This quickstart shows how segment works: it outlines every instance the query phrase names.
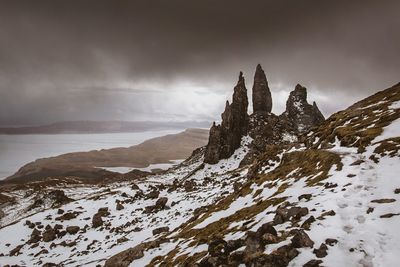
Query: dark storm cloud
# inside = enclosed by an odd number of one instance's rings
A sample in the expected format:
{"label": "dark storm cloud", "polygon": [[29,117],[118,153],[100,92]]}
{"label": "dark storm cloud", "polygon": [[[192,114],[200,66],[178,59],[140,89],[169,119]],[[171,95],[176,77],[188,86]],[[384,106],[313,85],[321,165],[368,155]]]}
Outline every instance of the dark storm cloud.
{"label": "dark storm cloud", "polygon": [[297,82],[309,87],[309,97],[317,101],[326,116],[379,89],[383,89],[399,81],[400,62],[399,58],[400,36],[399,1],[167,1],[15,1],[0,1],[0,124],[31,124],[74,119],[121,119],[130,120],[153,119],[216,119],[236,80],[238,71],[243,70],[246,74],[248,90],[252,85],[252,78],[255,65],[260,62],[266,71],[274,97],[274,111],[282,111],[286,96]]}

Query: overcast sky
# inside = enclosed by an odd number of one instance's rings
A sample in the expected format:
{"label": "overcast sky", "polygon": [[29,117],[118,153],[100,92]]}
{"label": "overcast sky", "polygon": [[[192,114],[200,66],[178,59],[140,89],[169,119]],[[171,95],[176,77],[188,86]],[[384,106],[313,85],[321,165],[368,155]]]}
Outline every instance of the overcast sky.
{"label": "overcast sky", "polygon": [[49,0],[0,1],[0,125],[20,125],[39,124],[68,120],[218,120],[226,99],[230,99],[240,69],[244,72],[250,99],[254,72],[257,63],[261,63],[266,73],[273,95],[273,112],[282,113],[288,94],[298,82],[308,88],[309,101],[316,100],[323,113],[327,115],[346,107],[355,101],[400,82],[400,1],[266,1],[204,0],[198,1],[154,0],[138,1],[103,1]]}

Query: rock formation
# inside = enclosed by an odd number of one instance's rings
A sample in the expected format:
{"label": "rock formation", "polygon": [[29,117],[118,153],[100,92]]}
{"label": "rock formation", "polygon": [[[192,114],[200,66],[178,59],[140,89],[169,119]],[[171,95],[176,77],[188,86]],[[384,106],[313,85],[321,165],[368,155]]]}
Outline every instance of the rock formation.
{"label": "rock formation", "polygon": [[310,128],[319,124],[325,120],[324,116],[322,114],[314,101],[312,106],[307,101],[307,89],[299,84],[297,84],[294,91],[291,92],[287,101],[286,106],[286,111],[281,115],[287,117],[291,121],[292,121],[299,133],[303,133],[309,130]]}
{"label": "rock formation", "polygon": [[291,92],[286,105],[286,111],[279,116],[271,113],[272,105],[272,99],[266,76],[260,64],[258,64],[255,72],[253,90],[252,89],[253,114],[249,117],[247,113],[248,104],[247,93],[245,82],[242,72],[240,71],[239,80],[234,89],[233,100],[231,105],[227,100],[225,110],[221,115],[222,119],[221,125],[216,125],[214,122],[210,130],[209,141],[205,151],[204,163],[216,164],[220,159],[229,158],[240,145],[242,137],[247,134],[254,139],[250,147],[250,151],[243,162],[245,164],[250,163],[255,155],[265,151],[267,145],[275,144],[287,141],[291,142],[297,140],[298,135],[308,131],[311,127],[319,125],[325,119],[315,103],[311,106],[307,101],[307,93],[306,88],[299,85]]}
{"label": "rock formation", "polygon": [[209,141],[205,153],[204,162],[213,164],[224,158],[229,158],[240,145],[242,136],[246,135],[248,130],[248,116],[247,111],[248,105],[247,90],[245,86],[245,82],[242,71],[240,72],[239,79],[237,84],[234,89],[232,104],[230,104],[227,100],[225,110],[221,115],[222,119],[221,125],[217,125],[214,123],[210,130]]}
{"label": "rock formation", "polygon": [[254,78],[254,82],[252,90],[253,113],[263,112],[267,112],[270,113],[272,109],[272,99],[270,90],[268,86],[268,84],[265,73],[260,64],[258,64],[256,68],[256,70]]}

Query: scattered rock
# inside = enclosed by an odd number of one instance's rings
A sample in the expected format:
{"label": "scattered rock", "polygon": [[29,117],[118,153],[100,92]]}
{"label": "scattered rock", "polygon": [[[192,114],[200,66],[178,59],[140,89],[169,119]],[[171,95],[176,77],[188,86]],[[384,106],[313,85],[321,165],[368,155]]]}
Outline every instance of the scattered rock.
{"label": "scattered rock", "polygon": [[119,201],[116,206],[116,210],[120,210],[124,209],[124,207]]}
{"label": "scattered rock", "polygon": [[50,242],[56,239],[57,235],[56,231],[52,228],[51,227],[47,229],[42,233],[42,238],[44,242]]}
{"label": "scattered rock", "polygon": [[97,213],[93,216],[92,221],[92,226],[95,228],[99,227],[103,225],[103,222],[102,217],[108,216],[110,214],[107,207],[102,207],[104,208],[100,208]]}
{"label": "scattered rock", "polygon": [[67,212],[69,213],[64,213],[64,214],[60,216],[55,218],[55,220],[61,221],[70,220],[75,218],[81,213],[79,212]]}
{"label": "scattered rock", "polygon": [[322,260],[316,260],[314,259],[307,262],[307,263],[302,266],[304,267],[320,267],[320,265],[322,262]]}
{"label": "scattered rock", "polygon": [[376,199],[374,200],[373,200],[370,202],[375,203],[382,204],[387,203],[391,203],[397,201],[394,199]]}
{"label": "scattered rock", "polygon": [[144,251],[145,247],[143,244],[139,244],[139,245],[133,248],[128,249],[119,253],[108,259],[105,263],[104,267],[126,267],[130,266],[131,262],[144,256]]}
{"label": "scattered rock", "polygon": [[156,202],[155,207],[157,210],[161,210],[165,208],[167,201],[168,203],[168,198],[166,197],[163,197],[159,198]]}
{"label": "scattered rock", "polygon": [[42,239],[41,232],[35,228],[34,228],[31,234],[31,236],[27,243],[30,244],[36,243],[40,241]]}
{"label": "scattered rock", "polygon": [[394,216],[399,216],[400,214],[400,213],[386,213],[388,214],[381,215],[380,218],[390,218]]}
{"label": "scattered rock", "polygon": [[309,230],[312,223],[316,221],[315,217],[311,215],[310,217],[305,220],[301,226],[301,228],[306,229],[304,230]]}
{"label": "scattered rock", "polygon": [[338,240],[336,239],[331,238],[327,238],[325,241],[326,244],[330,246],[332,246],[338,243]]}
{"label": "scattered rock", "polygon": [[227,242],[224,240],[220,238],[216,238],[218,239],[214,239],[209,243],[208,247],[208,251],[212,258],[213,257],[218,257],[223,255],[227,255],[228,252],[227,247]]}
{"label": "scattered rock", "polygon": [[299,196],[298,199],[300,202],[302,199],[306,199],[308,201],[311,199],[312,195],[313,194],[303,194]]}
{"label": "scattered rock", "polygon": [[16,256],[20,254],[20,250],[22,249],[23,245],[18,245],[18,246],[11,250],[9,254],[11,255],[9,256]]}
{"label": "scattered rock", "polygon": [[313,252],[318,258],[322,258],[326,256],[327,254],[327,250],[328,248],[323,242],[318,249],[314,249]]}
{"label": "scattered rock", "polygon": [[164,232],[168,232],[169,231],[169,227],[160,227],[158,228],[157,228],[152,231],[153,235],[156,235]]}
{"label": "scattered rock", "polygon": [[158,198],[160,193],[159,192],[158,190],[154,189],[153,190],[149,192],[146,196],[146,198],[151,199],[156,199]]}
{"label": "scattered rock", "polygon": [[309,237],[303,230],[297,230],[295,234],[291,240],[293,247],[297,248],[308,247],[312,248],[314,244],[314,243]]}
{"label": "scattered rock", "polygon": [[66,232],[72,235],[76,234],[80,229],[80,227],[78,226],[69,226],[66,228]]}

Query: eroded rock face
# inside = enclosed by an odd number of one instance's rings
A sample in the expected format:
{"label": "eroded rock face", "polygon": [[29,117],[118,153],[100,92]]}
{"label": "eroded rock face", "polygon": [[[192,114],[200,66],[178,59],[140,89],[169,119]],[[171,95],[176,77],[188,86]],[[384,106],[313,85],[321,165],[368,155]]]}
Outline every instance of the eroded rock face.
{"label": "eroded rock face", "polygon": [[310,129],[311,127],[316,126],[323,122],[325,119],[324,117],[318,108],[315,102],[311,106],[307,101],[307,89],[299,84],[297,84],[294,91],[291,92],[287,101],[286,106],[286,111],[280,116],[285,117],[292,121],[299,133],[303,133]]}
{"label": "eroded rock face", "polygon": [[254,82],[252,90],[252,95],[253,109],[253,113],[266,112],[270,113],[272,109],[272,98],[270,90],[268,86],[268,84],[265,73],[260,64],[258,64],[256,68],[256,70],[254,78]]}
{"label": "eroded rock face", "polygon": [[213,164],[217,163],[220,159],[229,158],[240,145],[242,136],[246,135],[248,131],[248,116],[247,111],[248,105],[247,90],[245,86],[245,81],[242,72],[240,72],[239,79],[237,84],[234,89],[232,105],[227,101],[225,109],[221,116],[222,120],[221,125],[217,125],[214,123],[210,130],[209,142],[206,148],[204,162],[207,163]]}

